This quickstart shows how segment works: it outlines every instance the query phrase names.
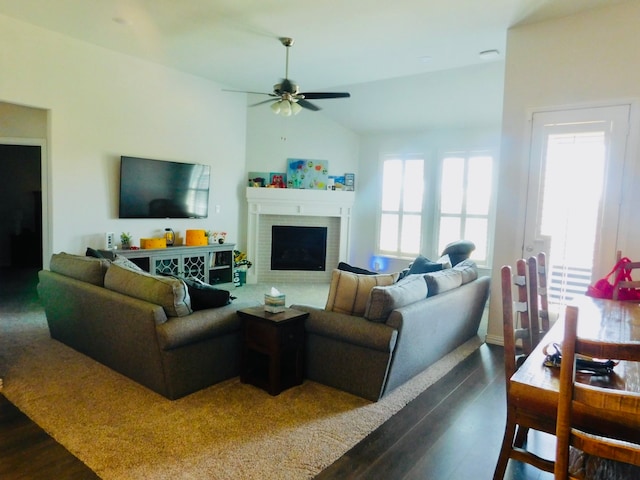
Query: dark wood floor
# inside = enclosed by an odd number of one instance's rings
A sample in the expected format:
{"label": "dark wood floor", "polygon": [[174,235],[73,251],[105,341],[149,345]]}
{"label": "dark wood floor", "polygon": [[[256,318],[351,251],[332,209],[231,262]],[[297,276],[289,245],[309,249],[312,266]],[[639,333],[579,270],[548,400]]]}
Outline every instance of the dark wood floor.
{"label": "dark wood floor", "polygon": [[[318,480],[337,479],[423,479],[428,480],[491,479],[498,454],[503,432],[505,415],[503,364],[501,347],[483,345],[482,347],[361,442],[316,477]],[[0,479],[92,479],[98,477],[0,394]],[[510,462],[505,480],[551,480],[553,476],[517,462]],[[533,432],[530,436],[529,446],[552,459],[554,443],[551,437]],[[0,303],[8,290],[0,287]],[[12,287],[11,291],[14,298],[19,292]]]}

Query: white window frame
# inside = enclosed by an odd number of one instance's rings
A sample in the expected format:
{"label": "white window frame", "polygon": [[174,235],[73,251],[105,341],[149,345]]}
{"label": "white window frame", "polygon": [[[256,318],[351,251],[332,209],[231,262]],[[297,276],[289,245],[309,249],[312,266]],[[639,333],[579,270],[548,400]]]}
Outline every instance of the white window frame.
{"label": "white window frame", "polygon": [[[495,218],[497,182],[497,157],[494,151],[490,149],[470,149],[468,150],[449,150],[441,152],[438,156],[438,164],[437,178],[435,210],[433,218],[433,229],[434,235],[432,240],[435,248],[440,248],[439,242],[440,236],[440,221],[442,217],[452,217],[461,218],[461,230],[460,239],[465,239],[465,225],[467,219],[476,218],[487,218],[487,231],[485,259],[483,262],[477,261],[479,267],[488,267],[492,264],[493,238],[493,234],[495,223]],[[468,168],[468,161],[470,157],[487,156],[492,158],[492,184],[489,209],[487,214],[466,214],[466,208],[467,182]],[[461,214],[443,214],[441,211],[441,195],[443,167],[444,159],[451,157],[461,157],[465,159],[464,166],[465,189],[464,190],[463,209]]]}
{"label": "white window frame", "polygon": [[[382,216],[385,212],[382,208],[382,203],[384,183],[384,163],[388,160],[400,160],[404,162],[411,160],[422,160],[423,164],[423,183],[422,206],[421,214],[419,213],[421,224],[419,244],[419,251],[424,243],[424,236],[423,234],[425,222],[425,199],[427,195],[427,190],[424,178],[427,174],[428,164],[424,154],[411,153],[413,154],[387,154],[381,155],[379,163],[379,169],[381,182],[380,185],[380,193],[378,201],[378,209],[376,231],[376,255],[399,259],[409,259],[413,260],[417,255],[417,253],[401,251],[402,241],[400,236],[401,234],[402,221],[399,222],[398,229],[398,248],[394,251],[380,249],[381,239],[381,230]],[[399,214],[401,219],[403,215],[416,215],[414,214],[405,214],[402,210],[394,211]],[[399,207],[402,208],[402,202]]]}

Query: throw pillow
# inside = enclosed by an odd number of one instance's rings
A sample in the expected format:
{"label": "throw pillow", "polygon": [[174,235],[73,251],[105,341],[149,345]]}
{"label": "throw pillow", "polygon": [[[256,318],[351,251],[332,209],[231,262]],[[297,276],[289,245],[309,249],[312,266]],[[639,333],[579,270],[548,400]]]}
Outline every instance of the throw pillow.
{"label": "throw pillow", "polygon": [[99,252],[99,251],[89,247],[87,247],[85,255],[90,257],[99,258],[106,258],[103,254]]}
{"label": "throw pillow", "polygon": [[392,285],[386,286],[376,286],[372,288],[367,304],[364,317],[373,322],[385,322],[392,310],[399,308],[417,301],[426,298],[428,291],[426,282],[423,275],[418,274],[408,276]]}
{"label": "throw pillow", "polygon": [[183,280],[187,286],[191,302],[191,306],[194,311],[220,307],[230,304],[231,296],[229,291],[217,288],[211,285],[205,283],[200,280],[193,278],[187,278]]}
{"label": "throw pillow", "polygon": [[422,255],[419,255],[412,263],[409,269],[408,275],[424,273],[428,273],[443,270],[443,265],[439,263],[433,262]]}
{"label": "throw pillow", "polygon": [[332,278],[328,297],[325,310],[330,311],[358,316],[363,316],[365,311],[368,298],[371,290],[374,286],[394,284],[398,277],[398,273],[390,274],[383,274],[369,275],[357,274],[336,269],[332,271]]}
{"label": "throw pillow", "polygon": [[453,266],[457,265],[460,262],[468,258],[476,247],[474,243],[470,241],[466,240],[460,240],[451,243],[446,246],[441,255],[449,255],[451,262]]}
{"label": "throw pillow", "polygon": [[452,268],[452,263],[449,255],[445,254],[440,257],[436,262],[437,263],[442,264],[443,268],[442,267],[443,271],[445,269]]}
{"label": "throw pillow", "polygon": [[114,264],[119,265],[125,268],[136,271],[145,271],[132,261],[125,257],[121,255],[115,253],[115,257],[111,264]]}
{"label": "throw pillow", "polygon": [[69,254],[62,252],[57,254],[53,254],[50,263],[50,271],[61,274],[72,278],[99,286],[104,286],[104,280],[105,274],[109,266],[109,261],[105,259]]}
{"label": "throw pillow", "polygon": [[336,267],[340,270],[358,274],[372,275],[376,275],[378,273],[361,268],[352,266],[344,262],[339,262],[338,267]]}
{"label": "throw pillow", "polygon": [[104,286],[108,289],[162,306],[167,316],[179,317],[188,315],[192,313],[189,294],[184,282],[176,278],[152,275],[143,271],[135,271],[113,263],[107,271],[104,280]]}
{"label": "throw pillow", "polygon": [[428,288],[428,292],[427,296],[430,297],[461,286],[462,282],[462,273],[458,270],[452,268],[450,269],[444,270],[437,272],[429,273],[424,275]]}

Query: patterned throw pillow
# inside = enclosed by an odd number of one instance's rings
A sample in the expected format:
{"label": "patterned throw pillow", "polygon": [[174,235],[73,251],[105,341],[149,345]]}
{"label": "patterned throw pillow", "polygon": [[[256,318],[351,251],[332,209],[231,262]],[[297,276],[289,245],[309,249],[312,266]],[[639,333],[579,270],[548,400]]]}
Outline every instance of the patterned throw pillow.
{"label": "patterned throw pillow", "polygon": [[324,310],[358,316],[363,316],[365,311],[370,292],[374,286],[391,285],[399,278],[399,273],[370,275],[357,274],[336,269],[332,271],[332,279],[326,306]]}

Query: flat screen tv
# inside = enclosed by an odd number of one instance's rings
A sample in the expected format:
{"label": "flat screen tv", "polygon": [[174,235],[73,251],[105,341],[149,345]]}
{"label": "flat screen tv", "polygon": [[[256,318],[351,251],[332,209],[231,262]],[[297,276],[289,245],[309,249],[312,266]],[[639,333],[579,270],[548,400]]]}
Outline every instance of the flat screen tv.
{"label": "flat screen tv", "polygon": [[121,156],[120,177],[119,218],[207,218],[208,212],[210,176],[210,166],[206,165],[174,162],[125,156]]}

